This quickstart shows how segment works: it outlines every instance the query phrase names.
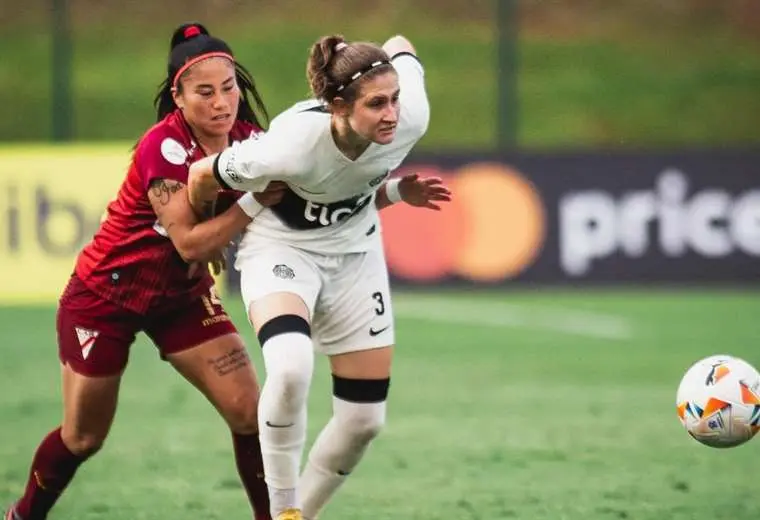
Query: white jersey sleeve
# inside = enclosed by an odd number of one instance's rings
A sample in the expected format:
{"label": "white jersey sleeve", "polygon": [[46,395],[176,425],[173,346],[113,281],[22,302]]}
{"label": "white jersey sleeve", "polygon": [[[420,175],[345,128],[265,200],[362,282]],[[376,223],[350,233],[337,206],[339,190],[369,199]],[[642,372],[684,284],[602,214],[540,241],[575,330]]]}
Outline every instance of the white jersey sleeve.
{"label": "white jersey sleeve", "polygon": [[299,132],[292,132],[287,121],[276,125],[274,121],[268,132],[257,134],[242,142],[237,142],[219,154],[214,163],[214,174],[221,185],[235,190],[257,192],[263,191],[269,182],[274,180],[287,181],[307,169],[308,156],[304,154],[303,144],[298,139]]}
{"label": "white jersey sleeve", "polygon": [[401,119],[404,124],[419,132],[419,138],[427,131],[430,115],[430,107],[425,86],[423,65],[415,55],[408,53],[401,53],[393,57],[391,61],[398,75],[400,89]]}

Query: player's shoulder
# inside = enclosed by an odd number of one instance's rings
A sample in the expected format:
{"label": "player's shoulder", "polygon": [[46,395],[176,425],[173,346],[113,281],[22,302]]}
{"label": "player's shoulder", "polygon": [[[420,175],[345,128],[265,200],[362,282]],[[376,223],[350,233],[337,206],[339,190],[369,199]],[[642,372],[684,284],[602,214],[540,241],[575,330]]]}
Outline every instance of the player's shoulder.
{"label": "player's shoulder", "polygon": [[192,139],[184,127],[177,112],[173,112],[147,130],[138,143],[135,156],[140,157],[147,155],[160,155],[172,164],[182,164],[186,161],[188,154],[187,150],[192,148]]}
{"label": "player's shoulder", "polygon": [[330,114],[326,109],[323,104],[315,100],[307,100],[295,104],[274,118],[267,133],[275,139],[282,142],[294,155],[310,156],[324,139],[326,135],[330,135]]}
{"label": "player's shoulder", "polygon": [[399,68],[413,70],[416,72],[424,74],[424,67],[421,59],[414,53],[405,51],[394,54],[390,59],[392,66],[397,69]]}
{"label": "player's shoulder", "polygon": [[299,135],[306,137],[322,135],[324,132],[329,131],[330,125],[330,113],[325,105],[321,102],[317,100],[304,100],[296,103],[275,117],[270,126],[270,130],[277,129],[283,127],[290,129],[296,127],[300,128]]}
{"label": "player's shoulder", "polygon": [[330,113],[325,103],[317,99],[312,98],[296,102],[281,114],[281,116],[291,116],[298,115],[303,118],[309,118],[324,119],[325,117],[329,120]]}

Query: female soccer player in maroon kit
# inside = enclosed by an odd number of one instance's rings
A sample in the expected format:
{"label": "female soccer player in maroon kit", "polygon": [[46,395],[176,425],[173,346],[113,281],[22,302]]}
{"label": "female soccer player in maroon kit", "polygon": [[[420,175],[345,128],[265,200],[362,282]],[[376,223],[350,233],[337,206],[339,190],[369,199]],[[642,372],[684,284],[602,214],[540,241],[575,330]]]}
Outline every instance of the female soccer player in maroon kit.
{"label": "female soccer player in maroon kit", "polygon": [[[158,121],[137,144],[129,171],[98,232],[77,258],[75,270],[60,300],[57,321],[59,355],[62,366],[64,417],[61,425],[46,436],[35,453],[24,494],[6,514],[6,520],[44,520],[80,465],[101,448],[114,418],[121,377],[137,332],[144,331],[158,348],[161,356],[206,396],[226,421],[231,430],[237,467],[257,520],[270,519],[268,494],[264,483],[257,424],[258,382],[242,340],[213,290],[213,281],[206,266],[252,220],[236,203],[220,215],[200,223],[184,192],[190,163],[223,150],[233,141],[242,140],[261,130],[249,94],[259,111],[266,114],[250,74],[236,62],[226,42],[211,36],[200,24],[184,24],[172,36],[167,79],[156,99]],[[279,194],[276,187],[256,197],[264,205],[278,201]]]}

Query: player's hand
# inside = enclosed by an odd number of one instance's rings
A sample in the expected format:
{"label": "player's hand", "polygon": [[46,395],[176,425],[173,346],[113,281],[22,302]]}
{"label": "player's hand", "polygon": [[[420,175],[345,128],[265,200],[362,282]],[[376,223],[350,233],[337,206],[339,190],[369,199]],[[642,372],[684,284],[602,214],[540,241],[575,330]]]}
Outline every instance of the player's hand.
{"label": "player's hand", "polygon": [[400,53],[408,52],[412,54],[416,55],[416,51],[414,47],[408,39],[401,35],[395,35],[387,40],[382,47],[385,52],[391,57],[392,57]]}
{"label": "player's hand", "polygon": [[214,275],[219,275],[222,271],[226,270],[226,259],[223,251],[218,251],[209,261],[208,263],[211,267]]}
{"label": "player's hand", "polygon": [[266,207],[274,205],[280,202],[287,188],[287,184],[279,181],[274,181],[269,183],[263,192],[253,193],[254,198],[261,204]]}
{"label": "player's hand", "polygon": [[441,209],[438,203],[451,201],[451,192],[447,187],[443,185],[443,180],[438,177],[430,177],[420,178],[418,174],[414,173],[403,176],[400,181],[399,186],[399,192],[404,202],[412,206],[426,208],[437,211]]}
{"label": "player's hand", "polygon": [[226,258],[223,250],[216,252],[208,262],[194,262],[189,264],[188,273],[188,280],[198,275],[203,269],[207,269],[210,264],[213,274],[218,276],[222,271],[226,270]]}

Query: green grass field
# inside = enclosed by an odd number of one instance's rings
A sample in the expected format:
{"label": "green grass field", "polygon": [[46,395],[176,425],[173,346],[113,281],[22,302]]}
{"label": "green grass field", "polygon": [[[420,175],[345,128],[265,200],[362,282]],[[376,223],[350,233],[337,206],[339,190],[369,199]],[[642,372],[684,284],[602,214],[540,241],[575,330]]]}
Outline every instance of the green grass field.
{"label": "green grass field", "polygon": [[[321,34],[343,33],[350,39],[382,40],[399,31],[413,40],[426,67],[432,111],[431,128],[419,146],[429,149],[482,149],[497,146],[498,94],[495,1],[466,2],[447,0],[387,0],[378,4],[333,0],[316,5],[306,0],[281,0],[275,3],[166,1],[159,3],[70,0],[73,31],[71,66],[74,138],[85,141],[136,140],[155,119],[151,100],[165,75],[166,57],[171,31],[183,20],[201,20],[232,45],[240,61],[251,69],[273,115],[308,95],[304,71],[308,48]],[[520,1],[517,94],[518,145],[528,148],[595,147],[654,147],[750,145],[760,142],[756,119],[760,111],[760,21],[744,0],[709,2],[698,0],[618,0],[613,4],[591,0],[542,2]],[[46,141],[51,135],[51,46],[47,3],[10,3],[0,17],[0,96],[14,101],[0,122],[0,141]]]}
{"label": "green grass field", "polygon": [[[482,294],[453,293],[396,294],[398,350],[392,388],[388,425],[361,467],[323,515],[323,519],[381,519],[669,520],[748,519],[760,517],[756,480],[760,440],[730,451],[705,448],[689,438],[676,418],[674,398],[680,376],[693,361],[709,354],[732,353],[760,366],[760,298],[752,292],[660,291],[653,292],[606,290],[586,292],[541,290]],[[52,518],[127,520],[195,518],[214,519],[248,518],[247,507],[234,470],[228,436],[222,422],[200,396],[157,357],[143,337],[135,347],[125,380],[116,424],[103,452],[84,466]],[[30,456],[40,438],[60,421],[59,385],[54,330],[54,308],[0,308],[3,344],[0,365],[0,413],[5,425],[0,432],[0,503],[8,502],[22,490]],[[319,364],[311,401],[311,440],[329,415],[329,374],[323,360]],[[247,327],[237,300],[227,303],[240,327]],[[258,366],[261,357],[250,332],[245,330]]]}

